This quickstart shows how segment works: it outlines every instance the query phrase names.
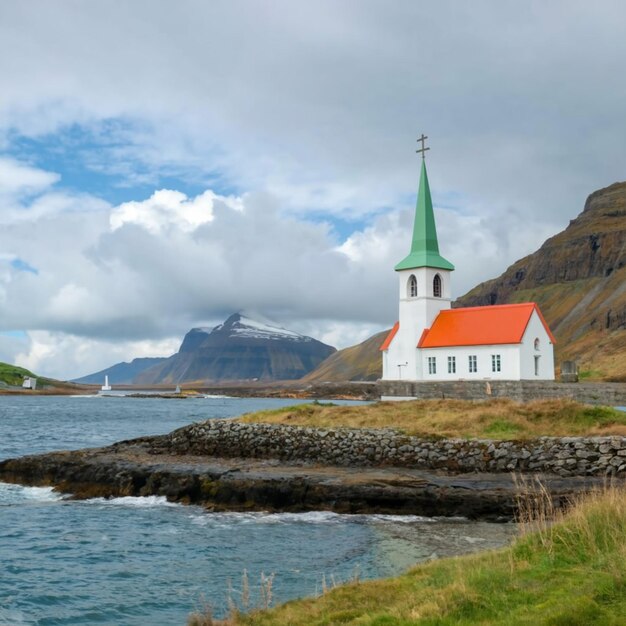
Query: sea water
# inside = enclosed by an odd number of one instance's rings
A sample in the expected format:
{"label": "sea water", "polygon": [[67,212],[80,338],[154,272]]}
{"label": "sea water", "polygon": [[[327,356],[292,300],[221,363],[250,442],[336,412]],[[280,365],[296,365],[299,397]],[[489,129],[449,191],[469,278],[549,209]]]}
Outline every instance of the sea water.
{"label": "sea water", "polygon": [[[241,604],[245,577],[250,588],[250,606],[261,604],[261,577],[273,575],[273,602],[319,593],[325,588],[357,576],[362,579],[396,574],[425,559],[503,545],[514,533],[513,526],[412,516],[344,515],[322,512],[296,514],[234,513],[209,513],[199,507],[173,504],[160,497],[71,500],[47,488],[25,487],[0,483],[0,625],[30,624],[40,626],[105,624],[113,626],[184,625],[189,613],[210,604],[216,617],[226,614],[229,603]],[[159,434],[198,420],[229,417],[250,411],[294,404],[294,400],[270,399],[209,398],[184,400],[87,397],[0,397],[0,459],[53,450],[98,446],[142,435]]]}

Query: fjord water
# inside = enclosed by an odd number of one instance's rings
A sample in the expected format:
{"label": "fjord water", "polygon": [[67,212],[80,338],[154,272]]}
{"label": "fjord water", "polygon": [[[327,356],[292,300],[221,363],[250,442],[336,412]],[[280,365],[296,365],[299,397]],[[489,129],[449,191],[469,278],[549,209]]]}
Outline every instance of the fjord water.
{"label": "fjord water", "polygon": [[[419,560],[501,545],[509,540],[515,530],[511,526],[413,517],[365,515],[349,516],[322,512],[298,514],[209,513],[201,508],[168,503],[160,497],[72,501],[46,488],[31,488],[0,483],[0,624],[41,626],[105,624],[113,626],[184,625],[189,612],[210,603],[216,616],[225,614],[229,592],[235,602],[239,600],[243,570],[247,570],[251,591],[251,604],[258,603],[260,575],[275,573],[272,592],[276,601],[318,593],[326,585],[353,577],[369,578],[397,574]],[[84,397],[0,397],[0,459],[54,450],[99,446],[142,435],[164,433],[194,421],[228,417],[250,411],[293,404],[295,400],[219,398],[184,400]]]}

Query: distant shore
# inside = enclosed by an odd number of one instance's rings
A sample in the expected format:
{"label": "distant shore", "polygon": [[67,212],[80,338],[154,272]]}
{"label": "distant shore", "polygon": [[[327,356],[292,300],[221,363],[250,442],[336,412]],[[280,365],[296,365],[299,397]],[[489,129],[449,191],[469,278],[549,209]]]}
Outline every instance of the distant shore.
{"label": "distant shore", "polygon": [[[219,385],[193,384],[181,384],[181,395],[173,393],[175,385],[112,385],[112,391],[122,391],[133,397],[156,397],[175,398],[194,393],[210,395],[221,395],[235,397],[254,397],[308,399],[378,400],[377,383],[364,381],[304,385],[298,381],[278,381],[276,382],[225,383]],[[39,389],[34,390],[15,388],[0,388],[0,395],[26,396],[33,395],[87,395],[100,393],[101,387],[97,385],[82,385],[70,383],[61,383],[57,385],[47,385]],[[142,392],[152,392],[147,394]]]}

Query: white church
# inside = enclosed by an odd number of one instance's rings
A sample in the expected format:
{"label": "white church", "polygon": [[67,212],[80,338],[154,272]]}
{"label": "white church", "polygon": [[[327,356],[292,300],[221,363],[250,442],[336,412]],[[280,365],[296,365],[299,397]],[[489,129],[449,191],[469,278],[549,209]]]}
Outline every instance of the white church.
{"label": "white church", "polygon": [[554,338],[537,305],[533,302],[451,309],[451,275],[455,266],[439,254],[439,250],[432,203],[424,158],[422,164],[412,241],[410,253],[395,266],[399,283],[399,318],[381,346],[383,365],[382,380],[438,381],[489,380],[554,380]]}

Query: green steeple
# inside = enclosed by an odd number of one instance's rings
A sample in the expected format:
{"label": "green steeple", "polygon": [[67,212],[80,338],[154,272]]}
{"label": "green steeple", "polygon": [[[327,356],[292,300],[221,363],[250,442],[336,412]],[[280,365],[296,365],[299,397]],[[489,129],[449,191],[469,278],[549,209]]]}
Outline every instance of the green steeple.
{"label": "green steeple", "polygon": [[433,209],[427,174],[424,160],[422,160],[421,174],[416,209],[412,242],[410,254],[395,266],[395,271],[424,267],[454,270],[454,266],[439,254],[438,243]]}

